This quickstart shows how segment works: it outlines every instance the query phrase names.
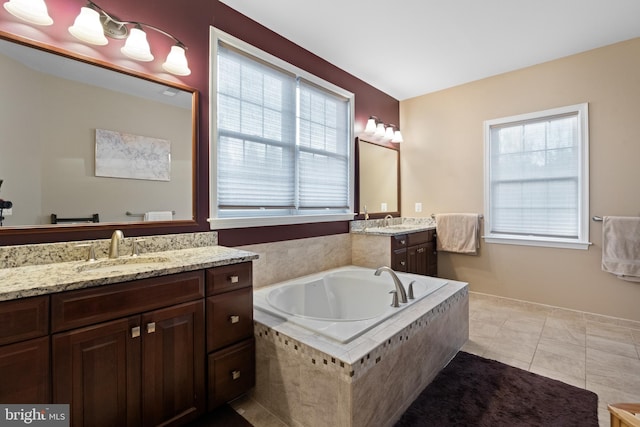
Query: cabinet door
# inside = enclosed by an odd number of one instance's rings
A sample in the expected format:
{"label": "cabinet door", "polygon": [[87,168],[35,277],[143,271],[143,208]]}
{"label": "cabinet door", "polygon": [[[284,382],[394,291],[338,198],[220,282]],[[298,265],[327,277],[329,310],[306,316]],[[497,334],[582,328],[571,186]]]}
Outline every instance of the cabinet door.
{"label": "cabinet door", "polygon": [[409,247],[407,251],[407,261],[408,265],[407,272],[412,273],[423,275],[427,275],[428,269],[427,263],[428,249],[428,243],[421,244]]}
{"label": "cabinet door", "polygon": [[143,426],[153,426],[174,423],[182,423],[195,418],[204,412],[205,402],[205,388],[204,309],[204,300],[199,300],[154,311],[142,315],[143,355]]}
{"label": "cabinet door", "polygon": [[437,255],[436,244],[435,240],[428,243],[426,253],[427,251],[427,275],[437,277]]}
{"label": "cabinet door", "polygon": [[136,337],[135,329],[139,324],[139,315],[53,335],[52,340],[53,402],[70,404],[71,426],[136,426],[140,424],[140,337]]}
{"label": "cabinet door", "polygon": [[49,358],[49,336],[0,347],[0,396],[0,401],[4,404],[23,404],[50,403]]}

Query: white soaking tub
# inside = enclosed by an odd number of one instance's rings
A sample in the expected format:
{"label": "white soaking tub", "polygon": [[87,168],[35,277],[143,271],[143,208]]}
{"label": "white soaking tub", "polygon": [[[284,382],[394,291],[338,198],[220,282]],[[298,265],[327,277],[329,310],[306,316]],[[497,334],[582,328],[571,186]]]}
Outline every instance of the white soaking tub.
{"label": "white soaking tub", "polygon": [[398,307],[393,307],[391,292],[396,289],[391,275],[384,270],[380,276],[375,275],[375,269],[348,266],[298,278],[254,291],[254,307],[342,343],[348,342],[446,285],[448,281],[443,279],[404,273],[396,273],[408,293],[409,284],[413,282],[414,299],[409,299],[407,303],[400,303]]}

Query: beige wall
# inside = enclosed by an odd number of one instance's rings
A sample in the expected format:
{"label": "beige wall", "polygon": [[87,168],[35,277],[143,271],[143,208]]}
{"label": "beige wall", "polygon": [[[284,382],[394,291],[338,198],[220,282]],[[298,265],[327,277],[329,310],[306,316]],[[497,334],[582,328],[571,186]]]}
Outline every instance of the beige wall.
{"label": "beige wall", "polygon": [[[401,125],[405,141],[401,149],[402,185],[402,212],[404,216],[417,216],[448,212],[483,212],[483,120],[496,118],[585,102],[589,103],[590,133],[590,215],[640,215],[640,38],[486,79],[401,102]],[[590,240],[593,244],[588,251],[531,247],[482,243],[479,257],[442,253],[438,256],[440,276],[470,282],[470,290],[640,321],[640,284],[623,281],[601,271],[601,223],[590,221]],[[423,202],[423,213],[414,213],[415,202]]]}

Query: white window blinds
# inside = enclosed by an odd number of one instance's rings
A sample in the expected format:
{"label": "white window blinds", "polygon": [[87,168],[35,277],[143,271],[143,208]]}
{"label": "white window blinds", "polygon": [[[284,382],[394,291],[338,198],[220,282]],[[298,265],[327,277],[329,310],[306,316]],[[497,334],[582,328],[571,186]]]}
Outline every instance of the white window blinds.
{"label": "white window blinds", "polygon": [[313,214],[320,212],[348,212],[350,208],[350,100],[284,70],[220,42],[218,46],[217,65],[217,204],[219,217],[230,217]]}
{"label": "white window blinds", "polygon": [[586,104],[582,113],[580,109],[572,108],[562,109],[550,115],[542,113],[501,120],[492,121],[487,128],[489,141],[487,189],[489,193],[489,236],[508,236],[547,239],[563,239],[569,241],[581,241],[585,239],[584,222],[587,196],[586,152]]}

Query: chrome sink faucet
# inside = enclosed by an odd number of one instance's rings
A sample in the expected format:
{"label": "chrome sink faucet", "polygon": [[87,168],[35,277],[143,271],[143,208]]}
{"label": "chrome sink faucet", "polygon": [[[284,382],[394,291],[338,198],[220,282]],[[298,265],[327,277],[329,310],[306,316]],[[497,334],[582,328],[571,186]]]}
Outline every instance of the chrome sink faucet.
{"label": "chrome sink faucet", "polygon": [[124,238],[124,233],[120,230],[115,230],[112,235],[111,238],[109,253],[109,258],[118,258],[119,256],[119,248],[120,244]]}
{"label": "chrome sink faucet", "polygon": [[389,226],[391,221],[393,218],[393,216],[389,214],[384,217],[384,227],[388,227]]}
{"label": "chrome sink faucet", "polygon": [[382,266],[375,271],[375,276],[380,276],[384,271],[388,272],[391,276],[394,282],[396,289],[397,294],[401,303],[408,303],[406,291],[401,281],[395,272],[390,268],[386,266]]}

